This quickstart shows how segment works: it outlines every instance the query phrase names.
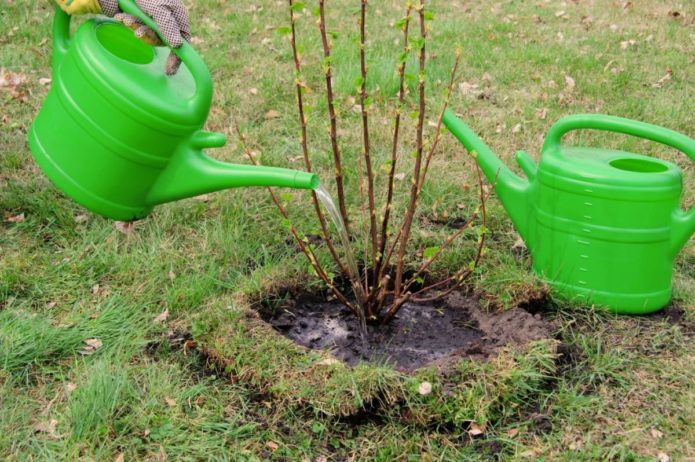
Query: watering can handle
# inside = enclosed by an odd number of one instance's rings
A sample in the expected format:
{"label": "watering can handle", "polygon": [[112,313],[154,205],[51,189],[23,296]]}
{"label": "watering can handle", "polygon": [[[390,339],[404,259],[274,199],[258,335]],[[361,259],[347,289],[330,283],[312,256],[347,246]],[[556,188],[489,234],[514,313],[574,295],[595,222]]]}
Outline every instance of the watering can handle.
{"label": "watering can handle", "polygon": [[[567,132],[583,129],[590,129],[616,132],[650,140],[675,148],[688,156],[695,162],[695,140],[669,129],[633,120],[613,116],[582,114],[563,118],[554,124],[550,129],[543,148],[543,152],[556,156],[561,156],[560,147],[562,138]],[[674,257],[695,232],[695,206],[687,212],[679,208],[675,213],[671,248]]]}
{"label": "watering can handle", "polygon": [[203,106],[209,106],[212,98],[212,83],[208,68],[200,56],[185,39],[181,46],[177,48],[172,47],[166,40],[156,23],[150,16],[143,12],[135,0],[118,0],[119,7],[122,11],[138,18],[158,35],[162,42],[168,46],[179,57],[189,70],[193,76],[197,86],[196,93],[193,99],[197,101]]}
{"label": "watering can handle", "polygon": [[646,123],[613,116],[588,114],[579,114],[562,118],[551,127],[544,145],[543,152],[547,152],[552,155],[559,155],[561,142],[564,135],[571,131],[586,129],[609,131],[633,136],[657,142],[679,150],[688,156],[695,162],[695,140],[672,130]]}
{"label": "watering can handle", "polygon": [[[203,60],[188,42],[184,40],[183,44],[178,48],[171,47],[161,33],[154,20],[142,11],[134,0],[118,0],[119,6],[122,11],[138,18],[147,26],[152,29],[169,48],[179,56],[191,73],[196,83],[196,91],[191,101],[193,111],[208,111],[212,98],[212,80],[208,69]],[[71,16],[64,12],[57,4],[56,9],[53,30],[53,43],[54,47],[53,60],[53,69],[55,73],[62,58],[67,52],[69,45]]]}

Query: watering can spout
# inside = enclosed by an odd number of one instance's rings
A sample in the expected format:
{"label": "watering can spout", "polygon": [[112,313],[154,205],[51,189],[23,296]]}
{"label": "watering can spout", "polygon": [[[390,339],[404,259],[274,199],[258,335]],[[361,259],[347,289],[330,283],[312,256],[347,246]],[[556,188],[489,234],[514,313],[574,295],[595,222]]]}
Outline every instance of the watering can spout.
{"label": "watering can spout", "polygon": [[218,133],[196,132],[189,143],[180,148],[174,155],[170,163],[153,186],[147,197],[148,204],[152,206],[231,188],[260,186],[265,187],[284,187],[298,189],[316,189],[319,185],[319,180],[316,174],[280,168],[231,164],[212,159],[203,153],[203,149],[223,146],[226,142],[224,135]]}
{"label": "watering can spout", "polygon": [[[513,173],[509,168],[505,166],[484,142],[461,120],[455,116],[452,111],[446,110],[442,121],[449,130],[466,148],[469,152],[473,153],[481,169],[489,181],[495,185],[495,191],[520,235],[530,248],[531,247],[529,228],[530,200],[530,183]],[[516,155],[518,162],[530,180],[535,178],[537,167],[526,153],[521,152]]]}

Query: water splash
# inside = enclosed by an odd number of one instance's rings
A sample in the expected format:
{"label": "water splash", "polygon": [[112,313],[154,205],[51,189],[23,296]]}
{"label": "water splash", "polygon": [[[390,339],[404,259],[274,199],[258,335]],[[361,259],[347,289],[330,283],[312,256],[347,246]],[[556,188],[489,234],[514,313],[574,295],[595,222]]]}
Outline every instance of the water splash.
{"label": "water splash", "polygon": [[367,335],[366,318],[366,310],[361,301],[366,299],[364,291],[360,283],[359,271],[349,238],[345,224],[332,197],[323,185],[314,190],[318,198],[323,205],[336,228],[342,245],[343,246],[348,269],[354,293],[357,300],[361,334],[363,340],[365,340]]}

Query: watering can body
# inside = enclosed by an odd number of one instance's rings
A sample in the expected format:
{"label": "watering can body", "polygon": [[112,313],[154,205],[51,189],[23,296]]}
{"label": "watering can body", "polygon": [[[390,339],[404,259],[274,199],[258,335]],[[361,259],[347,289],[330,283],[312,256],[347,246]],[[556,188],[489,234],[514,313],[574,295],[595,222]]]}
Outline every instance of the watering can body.
{"label": "watering can body", "polygon": [[526,153],[518,153],[516,158],[529,179],[524,181],[506,168],[464,124],[449,112],[445,117],[445,125],[472,151],[476,151],[479,163],[490,180],[531,253],[534,272],[547,281],[555,294],[576,303],[597,305],[619,313],[644,314],[659,310],[670,302],[674,258],[695,231],[695,211],[684,212],[680,206],[683,179],[681,170],[675,164],[651,157],[615,150],[562,146],[561,139],[566,132],[582,129],[596,129],[628,134],[659,142],[680,150],[695,160],[695,140],[666,129],[617,117],[594,115],[578,115],[565,118],[553,126],[545,142],[539,165],[535,166]]}
{"label": "watering can body", "polygon": [[[69,37],[70,17],[57,8],[54,29],[53,84],[30,131],[29,140],[32,153],[43,171],[62,191],[90,210],[111,219],[132,220],[144,217],[158,204],[228,188],[246,186],[282,186],[311,189],[319,182],[313,174],[282,169],[229,164],[217,161],[205,155],[203,149],[223,146],[226,141],[223,134],[202,132],[211,105],[212,84],[209,72],[199,56],[187,42],[177,52],[184,62],[176,76],[168,76],[163,72],[169,48],[150,46],[139,40],[130,29],[111,19],[98,17],[81,24],[73,37]],[[154,23],[139,10],[132,0],[119,0],[123,10],[139,15],[153,27]]]}

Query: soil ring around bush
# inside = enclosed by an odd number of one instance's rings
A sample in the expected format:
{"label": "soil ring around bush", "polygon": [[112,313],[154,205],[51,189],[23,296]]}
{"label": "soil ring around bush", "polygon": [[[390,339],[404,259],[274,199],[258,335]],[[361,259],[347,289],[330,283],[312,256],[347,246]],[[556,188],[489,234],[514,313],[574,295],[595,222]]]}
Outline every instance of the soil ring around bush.
{"label": "soil ring around bush", "polygon": [[544,320],[540,314],[532,314],[520,307],[503,312],[486,312],[477,299],[462,293],[454,293],[437,302],[425,304],[407,303],[391,322],[383,326],[369,326],[366,340],[361,338],[358,321],[349,310],[337,302],[306,292],[300,292],[274,309],[263,307],[259,308],[260,316],[279,333],[299,344],[311,349],[328,351],[335,357],[353,366],[363,361],[371,363],[387,363],[402,371],[412,371],[428,365],[446,368],[464,358],[485,359],[497,353],[501,348],[510,345],[519,347],[538,340],[553,338],[555,327],[551,322]]}

